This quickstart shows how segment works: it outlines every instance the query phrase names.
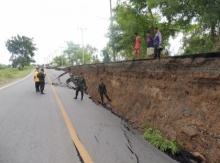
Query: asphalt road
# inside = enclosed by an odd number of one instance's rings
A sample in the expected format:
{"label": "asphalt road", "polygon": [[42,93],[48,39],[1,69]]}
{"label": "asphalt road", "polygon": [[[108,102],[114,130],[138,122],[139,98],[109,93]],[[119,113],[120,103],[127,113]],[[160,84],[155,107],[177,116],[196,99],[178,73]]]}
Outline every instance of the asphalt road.
{"label": "asphalt road", "polygon": [[[143,139],[142,135],[128,126],[126,122],[121,119],[102,107],[97,105],[91,101],[86,94],[83,100],[74,100],[75,91],[65,86],[65,84],[58,86],[51,85],[50,82],[59,82],[55,78],[62,73],[62,71],[46,70],[47,76],[45,90],[45,96],[35,92],[33,74],[22,81],[4,88],[0,88],[0,163],[80,163],[84,162],[105,163],[170,163],[175,162],[166,155],[153,147],[149,143]],[[69,77],[66,75],[60,79],[62,83]]]}

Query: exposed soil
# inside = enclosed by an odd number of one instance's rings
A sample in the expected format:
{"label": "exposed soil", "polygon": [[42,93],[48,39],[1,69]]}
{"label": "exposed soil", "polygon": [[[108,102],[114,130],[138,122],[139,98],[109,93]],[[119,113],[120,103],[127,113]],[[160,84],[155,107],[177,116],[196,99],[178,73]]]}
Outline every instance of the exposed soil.
{"label": "exposed soil", "polygon": [[76,75],[83,72],[87,82],[89,94],[97,104],[100,99],[98,91],[99,78],[103,78],[107,88],[108,94],[112,100],[110,104],[113,112],[128,121],[131,126],[142,131],[145,123],[149,124],[163,133],[168,139],[175,140],[180,143],[183,143],[183,149],[189,152],[203,162],[220,163],[220,125],[219,121],[220,113],[220,58],[216,57],[206,58],[196,58],[173,58],[157,60],[146,60],[103,64],[98,64],[79,66],[75,66],[71,68],[72,73]]}

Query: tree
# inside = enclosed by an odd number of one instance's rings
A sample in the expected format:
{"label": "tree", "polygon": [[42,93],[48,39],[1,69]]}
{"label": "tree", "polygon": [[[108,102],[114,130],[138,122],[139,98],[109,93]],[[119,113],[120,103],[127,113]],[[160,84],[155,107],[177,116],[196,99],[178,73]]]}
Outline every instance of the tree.
{"label": "tree", "polygon": [[84,64],[95,63],[93,62],[98,62],[98,58],[96,58],[96,54],[97,50],[96,48],[89,45],[87,45],[82,49],[79,44],[75,44],[72,42],[67,42],[67,48],[68,49],[64,50],[64,53],[67,58],[67,65],[78,65],[83,63],[83,54],[84,56]]}
{"label": "tree", "polygon": [[160,1],[160,8],[164,16],[176,18],[178,21],[182,21],[186,26],[186,23],[190,24],[193,21],[200,24],[204,30],[210,29],[211,31],[209,32],[214,33],[216,33],[215,32],[219,26],[220,20],[220,10],[219,12],[220,5],[220,1],[218,0],[182,0],[180,1],[166,0],[166,3],[162,2],[162,0],[158,0]]}
{"label": "tree", "polygon": [[[220,0],[175,0],[177,1],[171,0],[143,0],[149,5],[155,8],[158,8],[164,18],[168,19],[168,22],[175,23],[179,26],[179,28],[186,36],[184,39],[184,45],[188,46],[183,48],[187,51],[183,52],[186,54],[191,53],[195,53],[207,51],[213,51],[217,45],[216,44],[220,45],[219,34],[220,36],[220,9],[219,11],[220,5]],[[136,2],[138,0],[130,0]]]}
{"label": "tree", "polygon": [[91,62],[92,63],[100,63],[100,60],[99,60],[97,55],[92,55]]}
{"label": "tree", "polygon": [[64,50],[64,53],[67,58],[67,65],[78,65],[82,63],[82,48],[81,50],[80,45],[76,44],[75,44],[72,42],[67,42],[67,48],[68,49]]}
{"label": "tree", "polygon": [[102,51],[102,54],[104,58],[103,57],[103,62],[110,62],[111,60],[110,55],[111,57],[111,53],[112,53],[110,48],[109,47],[105,47]]}
{"label": "tree", "polygon": [[183,50],[183,54],[193,54],[209,52],[215,51],[217,49],[213,49],[213,45],[212,38],[209,34],[203,32],[203,30],[199,27],[191,31],[188,35],[186,34],[183,38],[183,44],[182,48]]}
{"label": "tree", "polygon": [[14,63],[12,64],[15,68],[17,65],[21,65],[23,67],[30,64],[30,63],[35,61],[33,59],[34,55],[34,51],[38,49],[35,46],[37,45],[33,44],[33,38],[29,38],[25,36],[20,36],[19,35],[12,37],[13,38],[7,40],[5,44],[9,52],[12,53],[11,58],[10,56],[10,61],[11,61]]}
{"label": "tree", "polygon": [[98,49],[97,51],[97,48],[93,47],[90,45],[86,45],[86,47],[84,49],[84,62],[85,64],[94,63],[98,63],[99,62],[96,52],[97,54]]}
{"label": "tree", "polygon": [[65,59],[65,56],[61,55],[60,56],[56,56],[53,60],[53,62],[55,65],[56,66],[61,67],[59,66],[67,65],[68,62],[66,57]]}

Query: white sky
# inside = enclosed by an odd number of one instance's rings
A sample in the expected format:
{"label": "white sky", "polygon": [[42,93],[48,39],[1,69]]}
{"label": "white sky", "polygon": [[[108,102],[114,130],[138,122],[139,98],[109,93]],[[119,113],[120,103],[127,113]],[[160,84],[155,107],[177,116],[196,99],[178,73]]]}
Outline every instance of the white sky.
{"label": "white sky", "polygon": [[[9,59],[11,55],[8,51],[5,45],[5,41],[18,34],[21,36],[23,35],[35,39],[33,41],[38,49],[35,53],[37,63],[44,63],[51,55],[61,51],[60,47],[65,47],[65,41],[73,41],[73,42],[81,45],[82,41],[82,31],[77,29],[81,27],[86,28],[83,39],[84,45],[89,44],[101,50],[106,44],[108,40],[105,36],[108,30],[110,22],[110,0],[0,0],[0,63],[5,64],[9,64]],[[116,0],[112,0],[113,7],[116,3]]]}

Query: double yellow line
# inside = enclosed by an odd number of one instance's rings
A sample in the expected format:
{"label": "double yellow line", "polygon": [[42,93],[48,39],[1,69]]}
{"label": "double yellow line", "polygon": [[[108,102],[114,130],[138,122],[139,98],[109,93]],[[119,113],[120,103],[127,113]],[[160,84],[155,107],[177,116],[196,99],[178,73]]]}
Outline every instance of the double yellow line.
{"label": "double yellow line", "polygon": [[[53,85],[51,84],[51,87],[54,94],[57,102],[59,106],[61,112],[65,121],[67,127],[70,134],[71,138],[73,141],[82,158],[85,163],[93,163],[92,159],[91,158],[85,148],[80,141],[76,133],[76,132],[73,127],[67,113],[66,112],[64,107],[58,95],[57,94],[55,89]],[[53,83],[51,81],[51,80],[47,74],[47,77],[50,83]]]}

